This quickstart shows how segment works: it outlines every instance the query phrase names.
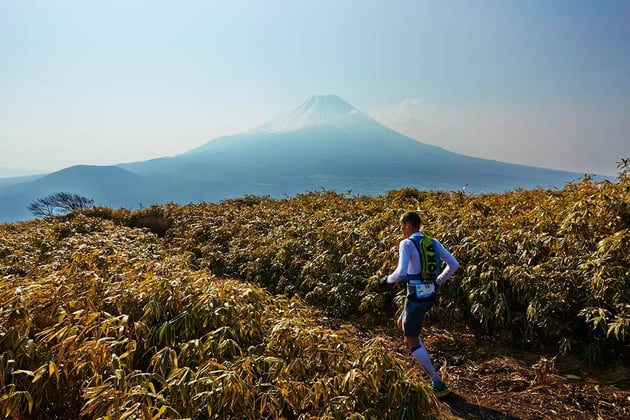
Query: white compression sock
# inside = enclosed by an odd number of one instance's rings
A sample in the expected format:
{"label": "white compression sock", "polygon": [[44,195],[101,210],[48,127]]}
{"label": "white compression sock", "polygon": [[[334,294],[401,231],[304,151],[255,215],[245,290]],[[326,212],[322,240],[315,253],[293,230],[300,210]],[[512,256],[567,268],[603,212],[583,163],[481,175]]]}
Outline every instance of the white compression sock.
{"label": "white compression sock", "polygon": [[425,372],[429,375],[432,381],[440,380],[440,377],[435,370],[430,359],[428,352],[424,346],[421,345],[412,349],[411,348],[411,353],[416,360],[421,366]]}

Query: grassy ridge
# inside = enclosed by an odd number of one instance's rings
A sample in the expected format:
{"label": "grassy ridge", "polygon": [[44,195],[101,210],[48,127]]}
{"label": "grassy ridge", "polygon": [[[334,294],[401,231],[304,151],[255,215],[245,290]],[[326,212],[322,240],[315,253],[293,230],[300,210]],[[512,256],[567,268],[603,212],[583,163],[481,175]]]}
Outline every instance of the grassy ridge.
{"label": "grassy ridge", "polygon": [[461,263],[462,269],[440,290],[440,305],[430,312],[431,321],[463,325],[525,345],[559,353],[579,352],[592,364],[630,354],[630,182],[625,171],[617,183],[581,181],[559,190],[520,190],[507,193],[471,196],[456,192],[423,192],[407,188],[374,198],[316,192],[282,200],[254,196],[212,204],[156,206],[135,212],[99,208],[55,220],[0,225],[0,408],[4,415],[19,417],[60,415],[121,418],[140,413],[145,417],[224,417],[229,413],[254,417],[394,417],[403,412],[432,412],[434,401],[426,395],[417,374],[405,372],[402,364],[380,341],[364,343],[353,326],[333,330],[318,322],[324,315],[375,325],[396,313],[395,290],[379,291],[375,275],[392,269],[397,257],[398,218],[405,210],[418,210],[423,218],[423,231],[445,243]]}
{"label": "grassy ridge", "polygon": [[468,325],[475,329],[543,350],[561,352],[580,351],[590,363],[602,362],[608,358],[628,354],[628,338],[630,334],[630,190],[627,177],[621,176],[619,183],[593,182],[586,178],[561,190],[521,190],[500,194],[468,196],[458,193],[399,190],[380,197],[350,197],[328,192],[305,194],[293,199],[281,200],[253,197],[216,204],[152,209],[173,224],[164,237],[169,247],[190,252],[192,265],[222,275],[254,281],[276,294],[296,294],[334,316],[345,318],[363,317],[365,322],[375,322],[380,314],[393,315],[391,292],[381,292],[375,285],[375,274],[393,269],[397,258],[398,218],[405,210],[418,210],[423,218],[423,231],[441,240],[460,261],[462,268],[440,291],[441,306],[431,313],[435,321]]}
{"label": "grassy ridge", "polygon": [[418,372],[407,373],[402,363],[378,337],[365,343],[351,324],[334,329],[321,324],[322,315],[296,298],[275,298],[253,284],[216,278],[207,271],[190,269],[190,255],[168,249],[151,233],[123,227],[101,219],[81,216],[53,223],[35,222],[1,226],[0,301],[0,412],[10,418],[225,418],[229,416],[241,418],[338,418],[397,417],[403,411],[432,413],[437,402],[422,388]]}

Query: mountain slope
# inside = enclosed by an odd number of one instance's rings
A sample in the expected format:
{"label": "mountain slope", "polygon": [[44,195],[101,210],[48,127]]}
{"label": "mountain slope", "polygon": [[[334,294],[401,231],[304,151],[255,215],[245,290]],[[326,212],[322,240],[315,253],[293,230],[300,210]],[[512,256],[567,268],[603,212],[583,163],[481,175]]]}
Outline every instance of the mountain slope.
{"label": "mountain slope", "polygon": [[466,156],[415,140],[384,126],[335,95],[313,96],[292,112],[244,133],[216,138],[180,155],[106,167],[75,166],[19,185],[0,185],[0,220],[8,221],[29,218],[25,208],[30,201],[54,192],[65,191],[87,196],[102,205],[131,207],[156,203],[217,201],[247,195],[268,195],[275,198],[322,189],[376,196],[392,189],[411,187],[423,190],[459,190],[466,184],[469,192],[496,192],[520,188],[553,187],[561,188],[567,182],[579,179],[582,174],[518,165]]}
{"label": "mountain slope", "polygon": [[79,165],[63,169],[36,179],[16,184],[12,184],[0,189],[0,200],[3,204],[0,208],[0,221],[10,221],[21,220],[29,218],[30,214],[26,207],[33,201],[56,192],[68,192],[84,196],[95,200],[95,204],[99,205],[117,207],[137,207],[139,203],[150,204],[154,201],[147,200],[160,198],[152,194],[154,188],[151,182],[136,174],[116,166],[95,166]]}
{"label": "mountain slope", "polygon": [[127,169],[146,176],[160,176],[164,179],[181,179],[192,183],[201,176],[213,184],[222,184],[245,193],[257,194],[265,193],[260,184],[269,185],[268,192],[273,196],[300,191],[322,188],[370,194],[381,193],[390,189],[410,186],[422,189],[459,189],[468,183],[470,191],[499,191],[517,188],[548,187],[562,187],[566,182],[580,178],[580,174],[506,163],[464,156],[407,137],[377,122],[335,95],[313,96],[289,115],[275,119],[251,131],[212,140],[184,154],[168,158],[123,165]]}

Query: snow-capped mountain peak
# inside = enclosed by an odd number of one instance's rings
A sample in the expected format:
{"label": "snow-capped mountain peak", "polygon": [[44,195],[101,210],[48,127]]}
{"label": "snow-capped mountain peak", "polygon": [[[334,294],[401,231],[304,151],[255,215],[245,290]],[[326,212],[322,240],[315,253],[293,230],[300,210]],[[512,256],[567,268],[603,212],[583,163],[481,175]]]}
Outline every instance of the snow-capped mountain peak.
{"label": "snow-capped mountain peak", "polygon": [[335,95],[315,95],[309,99],[288,115],[277,117],[252,131],[259,132],[278,133],[296,131],[307,127],[329,125],[339,127],[371,119],[367,116],[342,99]]}

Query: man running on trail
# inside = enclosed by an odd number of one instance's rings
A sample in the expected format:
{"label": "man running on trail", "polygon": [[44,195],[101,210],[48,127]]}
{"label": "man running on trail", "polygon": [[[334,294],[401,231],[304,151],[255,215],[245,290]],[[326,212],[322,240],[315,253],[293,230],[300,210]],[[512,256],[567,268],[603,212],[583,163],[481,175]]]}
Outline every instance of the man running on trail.
{"label": "man running on trail", "polygon": [[[396,324],[404,333],[404,341],[413,356],[432,380],[431,388],[439,398],[449,394],[449,390],[435,370],[428,353],[420,336],[424,315],[434,304],[437,288],[445,283],[456,271],[459,267],[459,263],[443,246],[438,240],[426,236],[419,232],[421,220],[418,214],[414,212],[407,212],[400,219],[400,230],[405,239],[400,242],[398,266],[392,274],[383,276],[380,280],[380,285],[393,284],[399,281],[407,285],[407,290],[404,309]],[[445,262],[446,267],[441,271],[441,262]]]}

